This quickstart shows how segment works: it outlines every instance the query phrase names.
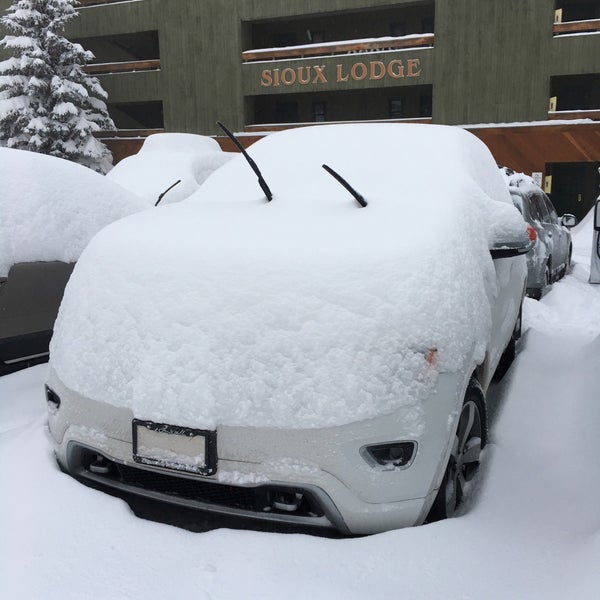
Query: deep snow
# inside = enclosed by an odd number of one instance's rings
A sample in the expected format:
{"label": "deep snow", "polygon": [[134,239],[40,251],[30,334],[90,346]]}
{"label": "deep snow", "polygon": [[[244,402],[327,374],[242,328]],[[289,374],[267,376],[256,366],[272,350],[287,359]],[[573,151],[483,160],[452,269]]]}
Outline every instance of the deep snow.
{"label": "deep snow", "polygon": [[53,461],[47,436],[43,383],[46,367],[40,366],[0,379],[0,469],[3,492],[0,497],[0,584],[4,597],[17,599],[143,598],[191,597],[199,599],[228,600],[244,598],[350,600],[405,598],[412,600],[466,599],[589,600],[600,597],[600,438],[597,433],[600,414],[597,391],[600,386],[600,286],[588,285],[590,222],[584,222],[575,235],[575,265],[573,271],[540,301],[525,300],[524,335],[517,358],[507,377],[489,393],[492,412],[490,443],[484,454],[484,471],[476,481],[468,512],[449,521],[352,540],[331,540],[302,535],[284,535],[224,529],[198,534],[135,518],[124,502],[85,487],[60,472]]}
{"label": "deep snow", "polygon": [[75,262],[91,238],[102,228],[118,219],[148,207],[143,201],[112,181],[86,167],[63,159],[23,150],[0,148],[0,180],[3,188],[0,192],[0,277],[7,275],[11,265],[19,262],[42,261],[54,261]]}
{"label": "deep snow", "polygon": [[[488,248],[500,236],[512,239],[526,229],[488,148],[472,134],[456,128],[433,125],[373,124],[308,127],[281,132],[260,140],[249,150],[275,196],[269,204],[241,154],[220,168],[188,199],[160,210],[141,213],[104,229],[87,247],[73,272],[60,309],[51,346],[51,361],[61,381],[71,389],[98,401],[132,408],[138,418],[210,429],[219,425],[312,428],[341,425],[418,406],[434,387],[439,372],[460,372],[474,359],[480,362],[489,348],[504,347],[512,328],[522,287],[515,273],[514,304],[506,310],[511,326],[492,341],[492,307],[499,282]],[[321,168],[326,162],[339,171],[366,197],[370,205],[361,209],[345,189]],[[430,349],[436,349],[436,364],[426,360]]]}

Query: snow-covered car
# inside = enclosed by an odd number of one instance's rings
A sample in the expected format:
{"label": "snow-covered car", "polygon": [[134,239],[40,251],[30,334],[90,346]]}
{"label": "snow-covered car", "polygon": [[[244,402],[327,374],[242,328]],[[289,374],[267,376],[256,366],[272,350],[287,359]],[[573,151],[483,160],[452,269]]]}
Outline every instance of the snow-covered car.
{"label": "snow-covered car", "polygon": [[372,533],[453,515],[478,465],[487,430],[485,391],[503,356],[511,358],[518,335],[526,274],[525,254],[531,247],[527,229],[486,146],[460,128],[410,124],[359,124],[310,127],[272,134],[249,148],[253,166],[260,169],[260,180],[241,155],[217,170],[191,198],[157,211],[147,211],[115,223],[96,236],[77,263],[57,318],[47,382],[49,426],[60,466],[83,481],[211,511],[299,524],[332,527],[351,534]]}
{"label": "snow-covered car", "polygon": [[538,300],[550,285],[564,276],[571,265],[572,243],[570,228],[577,224],[577,217],[568,213],[558,217],[556,210],[551,201],[532,178],[522,173],[518,173],[507,167],[502,167],[514,203],[525,219],[536,232],[536,239],[533,247],[527,255],[528,274],[527,283],[527,295]]}
{"label": "snow-covered car", "polygon": [[91,237],[106,225],[120,218],[146,208],[142,201],[103,176],[83,166],[61,159],[22,150],[0,148],[0,179],[2,186],[0,203],[0,375],[47,360],[49,342],[60,302],[74,263]]}
{"label": "snow-covered car", "polygon": [[148,137],[137,154],[124,158],[108,172],[107,177],[142,198],[152,207],[160,200],[160,204],[178,202],[194,193],[209,175],[232,158],[236,153],[223,152],[217,142],[211,137],[184,133],[158,133]]}

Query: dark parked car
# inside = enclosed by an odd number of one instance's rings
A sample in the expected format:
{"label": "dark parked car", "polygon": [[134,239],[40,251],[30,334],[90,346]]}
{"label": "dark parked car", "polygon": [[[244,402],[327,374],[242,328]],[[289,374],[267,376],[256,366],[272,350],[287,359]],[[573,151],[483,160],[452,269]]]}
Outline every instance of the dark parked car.
{"label": "dark parked car", "polygon": [[534,246],[527,255],[528,272],[527,283],[527,295],[535,299],[539,299],[551,284],[564,276],[570,267],[572,252],[572,241],[569,229],[577,224],[577,219],[573,214],[568,214],[558,217],[556,210],[548,197],[536,183],[530,177],[503,167],[503,171],[507,180],[513,202],[522,214],[525,220],[535,229],[537,236]]}
{"label": "dark parked car", "polygon": [[0,278],[0,375],[2,375],[46,361],[48,357],[48,347],[57,313],[65,287],[73,268],[74,264],[56,261],[42,262],[20,263],[12,266],[6,278]]}

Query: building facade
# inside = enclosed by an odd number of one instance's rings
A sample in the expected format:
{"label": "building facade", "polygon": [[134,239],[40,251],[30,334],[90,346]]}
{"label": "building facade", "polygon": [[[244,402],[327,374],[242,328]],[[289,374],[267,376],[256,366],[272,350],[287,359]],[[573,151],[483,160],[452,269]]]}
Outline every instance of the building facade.
{"label": "building facade", "polygon": [[[487,143],[498,161],[525,172],[542,172],[559,212],[569,210],[582,217],[596,197],[600,159],[600,2],[591,0],[286,0],[81,0],[80,17],[72,23],[66,34],[97,55],[91,68],[109,94],[109,109],[119,131],[107,136],[118,152],[119,140],[157,130],[218,134],[217,119],[234,130],[256,135],[282,127],[315,122],[378,120],[417,121],[466,126]],[[10,6],[10,0],[0,0],[0,9]]]}

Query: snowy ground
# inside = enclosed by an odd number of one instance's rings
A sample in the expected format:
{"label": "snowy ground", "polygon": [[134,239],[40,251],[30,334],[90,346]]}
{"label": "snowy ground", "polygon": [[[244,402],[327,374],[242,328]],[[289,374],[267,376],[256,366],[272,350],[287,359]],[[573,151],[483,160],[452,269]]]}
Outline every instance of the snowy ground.
{"label": "snowy ground", "polygon": [[336,539],[225,529],[196,533],[136,518],[123,501],[87,488],[59,472],[53,460],[45,426],[45,404],[42,387],[46,366],[40,366],[0,379],[0,588],[4,598],[153,598],[238,599],[242,598],[387,599],[600,599],[600,405],[597,391],[600,387],[600,287],[587,284],[591,233],[587,225],[576,239],[575,268],[539,302],[526,300],[524,315],[525,332],[515,364],[503,382],[491,390],[491,442],[484,455],[484,474],[477,480],[467,513],[449,521],[357,539]]}

